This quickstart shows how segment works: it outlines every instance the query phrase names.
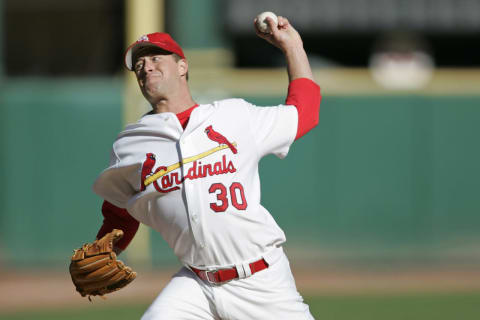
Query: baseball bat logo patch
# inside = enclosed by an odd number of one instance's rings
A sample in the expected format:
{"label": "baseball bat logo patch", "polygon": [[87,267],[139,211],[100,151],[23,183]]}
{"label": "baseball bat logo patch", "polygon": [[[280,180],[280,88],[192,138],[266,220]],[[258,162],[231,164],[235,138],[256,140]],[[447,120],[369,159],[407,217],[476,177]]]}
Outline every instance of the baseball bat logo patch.
{"label": "baseball bat logo patch", "polygon": [[[141,187],[140,191],[144,191],[148,185],[153,183],[154,187],[158,192],[167,193],[172,191],[179,190],[181,185],[186,178],[191,180],[204,178],[208,176],[212,176],[233,173],[237,171],[232,161],[227,159],[226,155],[222,156],[221,160],[211,163],[203,163],[199,160],[214,153],[228,148],[229,146],[221,145],[200,154],[184,159],[180,162],[168,166],[158,166],[153,172],[153,168],[157,159],[153,153],[147,153],[146,158],[143,164],[141,172]],[[188,163],[192,163],[192,165],[186,172],[184,176],[176,170]]]}
{"label": "baseball bat logo patch", "polygon": [[[218,146],[191,157],[185,158],[181,161],[168,166],[159,166],[154,170],[157,161],[155,154],[151,153],[146,153],[145,160],[143,161],[140,178],[141,182],[140,191],[144,191],[149,184],[153,184],[156,190],[162,193],[166,193],[180,189],[179,187],[185,179],[197,179],[209,176],[219,175],[233,173],[237,170],[231,160],[228,160],[226,155],[222,156],[221,160],[210,163],[206,163],[202,164],[200,160],[220,151],[229,148],[234,155],[238,153],[236,142],[231,142],[224,136],[213,129],[212,125],[208,125],[204,130],[208,138],[218,144]],[[176,170],[191,162],[192,166],[183,174]]]}

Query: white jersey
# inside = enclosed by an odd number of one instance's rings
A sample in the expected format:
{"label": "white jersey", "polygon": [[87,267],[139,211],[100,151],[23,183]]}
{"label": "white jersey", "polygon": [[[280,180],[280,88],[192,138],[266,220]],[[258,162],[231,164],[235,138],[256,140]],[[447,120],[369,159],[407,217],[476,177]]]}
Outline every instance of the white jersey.
{"label": "white jersey", "polygon": [[182,263],[196,267],[225,267],[255,259],[283,243],[286,237],[270,214],[260,203],[260,183],[258,171],[258,162],[264,155],[273,154],[281,158],[286,156],[297,132],[298,116],[295,106],[256,107],[241,99],[229,99],[199,106],[193,110],[185,131],[174,113],[165,113],[146,115],[120,133],[113,146],[110,166],[100,174],[94,185],[94,192],[116,206],[127,209],[134,218],[158,231],[168,243]]}

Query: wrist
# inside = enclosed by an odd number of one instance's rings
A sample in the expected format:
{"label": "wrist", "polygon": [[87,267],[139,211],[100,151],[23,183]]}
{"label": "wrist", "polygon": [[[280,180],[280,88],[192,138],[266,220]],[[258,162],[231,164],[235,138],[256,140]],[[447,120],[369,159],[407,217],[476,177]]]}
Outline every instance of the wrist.
{"label": "wrist", "polygon": [[304,46],[303,48],[303,44],[300,40],[300,43],[293,44],[287,45],[281,48],[282,51],[286,57],[293,56],[295,56],[299,54],[305,53]]}

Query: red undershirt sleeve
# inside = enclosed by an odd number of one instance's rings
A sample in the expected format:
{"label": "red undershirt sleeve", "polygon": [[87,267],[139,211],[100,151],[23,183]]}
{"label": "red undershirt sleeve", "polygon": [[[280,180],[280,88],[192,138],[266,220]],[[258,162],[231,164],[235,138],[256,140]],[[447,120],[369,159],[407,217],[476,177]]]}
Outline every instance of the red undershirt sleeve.
{"label": "red undershirt sleeve", "polygon": [[119,208],[112,204],[104,200],[102,207],[102,213],[104,217],[103,224],[100,229],[97,235],[97,239],[99,239],[114,229],[121,229],[124,233],[124,235],[116,244],[117,247],[123,250],[127,247],[135,235],[139,227],[139,222],[130,215],[126,209]]}
{"label": "red undershirt sleeve", "polygon": [[288,90],[288,95],[286,99],[286,105],[293,105],[297,108],[298,116],[298,124],[297,133],[295,139],[296,140],[303,136],[317,125],[319,121],[319,114],[321,98],[320,87],[313,81],[307,78],[299,78],[290,82]]}

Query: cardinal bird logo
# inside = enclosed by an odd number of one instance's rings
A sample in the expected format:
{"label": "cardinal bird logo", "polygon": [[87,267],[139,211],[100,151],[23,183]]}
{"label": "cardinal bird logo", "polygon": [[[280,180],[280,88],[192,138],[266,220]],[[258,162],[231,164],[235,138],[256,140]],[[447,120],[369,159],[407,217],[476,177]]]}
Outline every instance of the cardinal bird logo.
{"label": "cardinal bird logo", "polygon": [[146,188],[144,183],[147,177],[151,174],[156,161],[155,155],[152,153],[147,153],[146,155],[146,159],[143,163],[141,173],[141,191],[144,191]]}
{"label": "cardinal bird logo", "polygon": [[213,129],[212,125],[210,125],[204,129],[209,139],[218,143],[227,145],[234,154],[236,154],[237,150],[234,145],[227,140],[223,135]]}

